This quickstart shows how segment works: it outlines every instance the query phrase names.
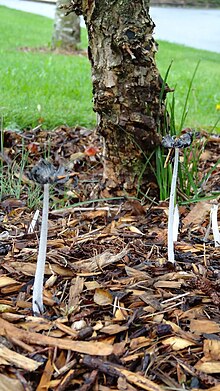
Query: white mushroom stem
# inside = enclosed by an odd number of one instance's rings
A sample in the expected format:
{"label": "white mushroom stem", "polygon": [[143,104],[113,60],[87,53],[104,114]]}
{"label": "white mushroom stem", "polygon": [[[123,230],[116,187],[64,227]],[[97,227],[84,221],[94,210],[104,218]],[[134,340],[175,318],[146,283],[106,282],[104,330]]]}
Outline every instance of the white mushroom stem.
{"label": "white mushroom stem", "polygon": [[218,211],[218,204],[214,204],[211,208],[210,215],[211,222],[213,234],[214,237],[215,247],[220,247],[220,235],[218,227],[217,213]]}
{"label": "white mushroom stem", "polygon": [[32,307],[34,315],[43,314],[43,286],[45,266],[47,245],[48,223],[49,199],[49,184],[44,184],[44,196],[43,201],[42,222],[41,227],[39,247],[35,277],[33,289],[33,294]]}
{"label": "white mushroom stem", "polygon": [[177,203],[175,206],[174,213],[173,230],[173,240],[175,243],[178,239],[179,222],[179,211]]}
{"label": "white mushroom stem", "polygon": [[174,255],[174,242],[173,238],[174,232],[174,215],[175,205],[176,187],[178,171],[179,150],[179,148],[175,148],[174,164],[173,171],[171,186],[170,196],[169,205],[168,226],[168,262],[174,263],[175,262]]}

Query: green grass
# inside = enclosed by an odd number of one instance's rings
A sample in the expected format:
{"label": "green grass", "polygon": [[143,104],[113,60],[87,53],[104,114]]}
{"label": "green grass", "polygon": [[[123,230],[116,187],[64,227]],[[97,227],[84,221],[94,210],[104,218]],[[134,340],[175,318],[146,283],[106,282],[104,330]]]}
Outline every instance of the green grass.
{"label": "green grass", "polygon": [[[22,47],[36,48],[50,46],[53,28],[53,21],[43,17],[0,7],[0,15],[1,19],[0,30],[1,41],[0,52],[1,59],[0,64],[0,114],[3,118],[4,127],[24,128],[37,126],[39,121],[43,121],[44,127],[50,129],[62,124],[73,126],[78,124],[90,127],[95,124],[95,115],[92,110],[92,91],[90,71],[90,66],[88,60],[85,56],[73,56],[57,54],[50,52],[27,52],[18,50]],[[216,104],[220,103],[220,54],[197,50],[178,45],[165,42],[160,42],[159,52],[157,57],[158,65],[163,76],[171,61],[173,62],[168,81],[170,87],[175,87],[176,105],[175,109],[176,121],[180,121],[187,91],[196,63],[201,60],[189,101],[190,110],[185,125],[197,128],[212,129],[220,114],[216,110]],[[82,30],[82,46],[86,48],[86,33]]]}
{"label": "green grass", "polygon": [[1,24],[0,29],[1,43],[0,54],[1,58],[0,65],[0,113],[3,117],[5,127],[10,126],[19,128],[34,127],[43,119],[45,127],[52,129],[59,124],[92,126],[95,122],[95,115],[92,110],[92,94],[89,62],[85,56],[58,55],[53,53],[27,52],[20,51],[19,47],[49,47],[51,40],[53,28],[53,21],[47,18],[5,8],[0,6]]}
{"label": "green grass", "polygon": [[[190,127],[212,129],[220,117],[220,111],[216,111],[216,105],[220,103],[220,54],[186,47],[182,45],[172,44],[162,41],[161,40],[157,57],[158,66],[163,77],[172,59],[173,61],[168,78],[168,84],[170,88],[175,88],[175,115],[177,123],[179,122],[182,114],[186,96],[194,70],[199,60],[200,63],[194,79],[188,102],[188,112],[185,125]],[[218,123],[217,129],[220,130],[220,123]],[[172,98],[172,94],[168,94],[169,98]]]}

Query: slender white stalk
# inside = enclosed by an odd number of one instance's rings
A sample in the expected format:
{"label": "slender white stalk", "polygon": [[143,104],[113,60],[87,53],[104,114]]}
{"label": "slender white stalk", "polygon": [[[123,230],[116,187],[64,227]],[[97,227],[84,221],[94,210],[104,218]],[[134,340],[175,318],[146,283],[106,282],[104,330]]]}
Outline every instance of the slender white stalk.
{"label": "slender white stalk", "polygon": [[173,240],[175,243],[178,239],[179,222],[179,211],[177,203],[174,210],[174,214],[173,229]]}
{"label": "slender white stalk", "polygon": [[47,243],[48,223],[49,199],[49,184],[44,184],[44,194],[43,203],[42,220],[40,236],[40,240],[39,247],[35,277],[33,289],[33,300],[32,302],[33,314],[36,315],[43,313],[43,285],[44,275],[46,256]]}
{"label": "slender white stalk", "polygon": [[180,148],[175,148],[174,164],[173,171],[171,186],[170,196],[169,205],[168,226],[168,261],[173,263],[175,262],[174,255],[174,245],[173,236],[174,216],[175,200],[176,190],[176,186],[178,170],[179,149]]}
{"label": "slender white stalk", "polygon": [[215,247],[220,247],[220,235],[218,227],[217,213],[218,211],[218,204],[214,204],[211,209],[210,214],[211,223],[212,227],[213,235],[214,237]]}

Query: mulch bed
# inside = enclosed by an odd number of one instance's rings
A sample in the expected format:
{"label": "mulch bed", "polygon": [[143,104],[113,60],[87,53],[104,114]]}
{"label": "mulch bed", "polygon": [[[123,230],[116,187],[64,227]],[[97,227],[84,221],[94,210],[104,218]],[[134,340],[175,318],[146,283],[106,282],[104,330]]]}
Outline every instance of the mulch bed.
{"label": "mulch bed", "polygon": [[[207,201],[181,206],[181,232],[175,246],[176,265],[167,264],[167,223],[168,203],[164,202],[118,199],[100,200],[102,169],[102,146],[95,132],[84,128],[71,129],[63,127],[47,132],[38,127],[36,129],[20,133],[4,131],[4,152],[1,156],[6,177],[10,166],[14,181],[22,180],[22,190],[20,200],[16,199],[9,194],[3,194],[0,212],[0,390],[17,391],[42,390],[92,390],[97,391],[118,390],[122,391],[147,390],[151,391],[170,390],[220,390],[220,285],[219,248],[214,247],[212,233],[203,241],[209,222],[211,203]],[[50,211],[44,296],[45,312],[41,317],[32,316],[32,289],[35,270],[39,237],[39,224],[31,232],[30,227],[36,207],[32,210],[28,205],[28,189],[35,191],[26,173],[49,150],[52,164],[65,166],[71,174],[66,186],[54,188],[51,197],[53,207]],[[220,137],[209,136],[204,132],[196,142],[206,139],[206,146],[199,163],[202,175],[214,165],[219,157],[220,147]],[[205,190],[208,195],[213,189],[219,190],[219,167],[217,166],[207,184]],[[26,169],[21,173],[19,160],[28,150]]]}

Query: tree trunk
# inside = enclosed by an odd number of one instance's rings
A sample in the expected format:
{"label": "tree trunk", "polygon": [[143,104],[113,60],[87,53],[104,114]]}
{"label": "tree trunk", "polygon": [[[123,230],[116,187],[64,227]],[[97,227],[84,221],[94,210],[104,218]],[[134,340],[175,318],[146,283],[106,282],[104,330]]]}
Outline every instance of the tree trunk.
{"label": "tree trunk", "polygon": [[[104,138],[104,173],[103,177],[104,185],[104,195],[136,194],[137,188],[146,158],[160,141],[158,130],[164,124],[164,107],[162,101],[165,97],[165,92],[161,100],[162,80],[158,72],[155,62],[156,45],[152,36],[154,25],[149,15],[149,0],[72,0],[70,8],[79,14],[83,14],[87,26],[89,41],[88,53],[92,68],[92,76],[94,100],[94,109],[99,115],[98,131]],[[146,185],[149,180],[149,165],[143,178]]]}
{"label": "tree trunk", "polygon": [[59,48],[67,50],[73,50],[77,49],[77,46],[80,42],[80,21],[79,17],[74,13],[72,13],[67,16],[65,15],[66,11],[64,9],[60,9],[61,5],[69,3],[69,0],[57,0],[56,5],[56,9],[54,26],[54,30],[52,38],[52,48],[54,49]]}

